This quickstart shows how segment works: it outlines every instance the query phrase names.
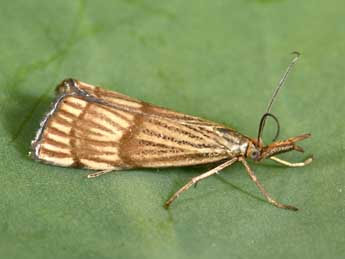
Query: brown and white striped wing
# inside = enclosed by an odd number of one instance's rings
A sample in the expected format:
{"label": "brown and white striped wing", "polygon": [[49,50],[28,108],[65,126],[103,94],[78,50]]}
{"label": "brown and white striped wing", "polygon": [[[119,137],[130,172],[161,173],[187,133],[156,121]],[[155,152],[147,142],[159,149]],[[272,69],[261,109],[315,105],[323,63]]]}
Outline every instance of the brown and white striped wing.
{"label": "brown and white striped wing", "polygon": [[70,167],[83,167],[96,170],[119,169],[142,167],[164,167],[203,164],[218,161],[228,157],[227,151],[222,144],[222,139],[210,129],[223,126],[192,116],[186,115],[148,104],[127,96],[73,80],[63,82],[58,88],[61,94],[53,105],[52,109],[41,123],[41,127],[32,145],[34,159],[56,165]]}

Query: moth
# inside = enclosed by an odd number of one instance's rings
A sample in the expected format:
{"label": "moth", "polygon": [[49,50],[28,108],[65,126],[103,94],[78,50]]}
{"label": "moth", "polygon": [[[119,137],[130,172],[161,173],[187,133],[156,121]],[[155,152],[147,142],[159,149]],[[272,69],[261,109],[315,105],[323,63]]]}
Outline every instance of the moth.
{"label": "moth", "polygon": [[257,138],[252,138],[224,125],[193,116],[187,115],[141,101],[116,92],[107,90],[73,79],[66,79],[56,87],[57,96],[50,109],[41,122],[35,137],[31,144],[31,157],[35,160],[58,166],[84,168],[98,171],[87,176],[91,178],[113,171],[135,168],[157,168],[198,165],[211,163],[216,165],[213,169],[193,178],[173,195],[165,204],[166,209],[182,193],[201,180],[217,173],[236,162],[242,163],[246,171],[268,202],[279,208],[298,210],[294,206],[282,204],[271,197],[257,178],[247,161],[249,159],[258,162],[269,159],[289,167],[298,167],[307,165],[312,161],[312,157],[300,163],[292,163],[279,158],[275,155],[295,150],[303,152],[302,148],[295,143],[310,137],[309,133],[278,141],[274,141],[268,145],[263,145],[262,136],[266,119],[271,116],[277,124],[277,137],[279,133],[279,123],[277,117],[271,113],[271,107],[279,90],[283,85],[292,67],[299,57],[299,53],[295,53],[296,55],[281,79],[265,112],[261,119]]}

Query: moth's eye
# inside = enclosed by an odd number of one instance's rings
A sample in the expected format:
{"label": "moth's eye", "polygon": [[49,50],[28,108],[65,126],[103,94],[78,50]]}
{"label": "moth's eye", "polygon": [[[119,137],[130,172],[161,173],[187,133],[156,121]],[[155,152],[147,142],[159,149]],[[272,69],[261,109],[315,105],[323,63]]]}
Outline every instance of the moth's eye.
{"label": "moth's eye", "polygon": [[259,151],[255,150],[254,149],[251,153],[251,158],[254,160],[258,159],[260,155]]}

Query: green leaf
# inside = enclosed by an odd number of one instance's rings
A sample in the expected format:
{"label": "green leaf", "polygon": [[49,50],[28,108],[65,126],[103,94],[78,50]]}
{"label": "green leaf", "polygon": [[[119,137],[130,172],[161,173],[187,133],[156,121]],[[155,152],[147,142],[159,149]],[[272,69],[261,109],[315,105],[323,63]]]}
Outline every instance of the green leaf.
{"label": "green leaf", "polygon": [[[345,258],[345,202],[344,60],[344,1],[251,0],[235,1],[155,1],[151,0],[95,1],[33,1],[15,0],[0,2],[0,164],[0,258],[274,258]],[[242,133],[255,137],[260,117],[263,113],[274,88],[292,57],[289,53],[296,50],[302,52],[302,57],[294,69],[272,110],[279,119],[282,127],[280,139],[311,132],[312,138],[303,142],[305,154],[294,152],[281,156],[292,161],[300,161],[314,153],[316,161],[304,168],[288,168],[268,162],[250,165],[272,196],[285,203],[297,206],[301,211],[293,212],[276,208],[267,203],[245,173],[244,167],[238,164],[202,182],[179,197],[168,211],[162,206],[169,196],[191,178],[205,171],[211,167],[200,167],[122,171],[91,180],[85,178],[89,171],[50,166],[32,161],[26,156],[41,119],[53,98],[55,85],[65,78],[72,77],[185,113],[199,116],[234,127]],[[264,138],[269,138],[274,132],[274,124],[269,120]]]}

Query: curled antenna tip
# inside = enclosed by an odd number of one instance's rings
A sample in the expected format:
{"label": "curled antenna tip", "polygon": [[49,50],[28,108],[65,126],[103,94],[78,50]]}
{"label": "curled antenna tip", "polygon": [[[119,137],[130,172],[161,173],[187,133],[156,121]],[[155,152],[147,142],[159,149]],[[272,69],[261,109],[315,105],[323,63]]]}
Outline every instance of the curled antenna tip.
{"label": "curled antenna tip", "polygon": [[292,63],[293,65],[296,61],[297,63],[297,61],[301,55],[301,53],[297,51],[290,52],[292,53],[290,54],[295,55],[294,59],[293,59]]}
{"label": "curled antenna tip", "polygon": [[293,52],[290,53],[299,57],[301,54],[301,53],[297,51],[293,51]]}

